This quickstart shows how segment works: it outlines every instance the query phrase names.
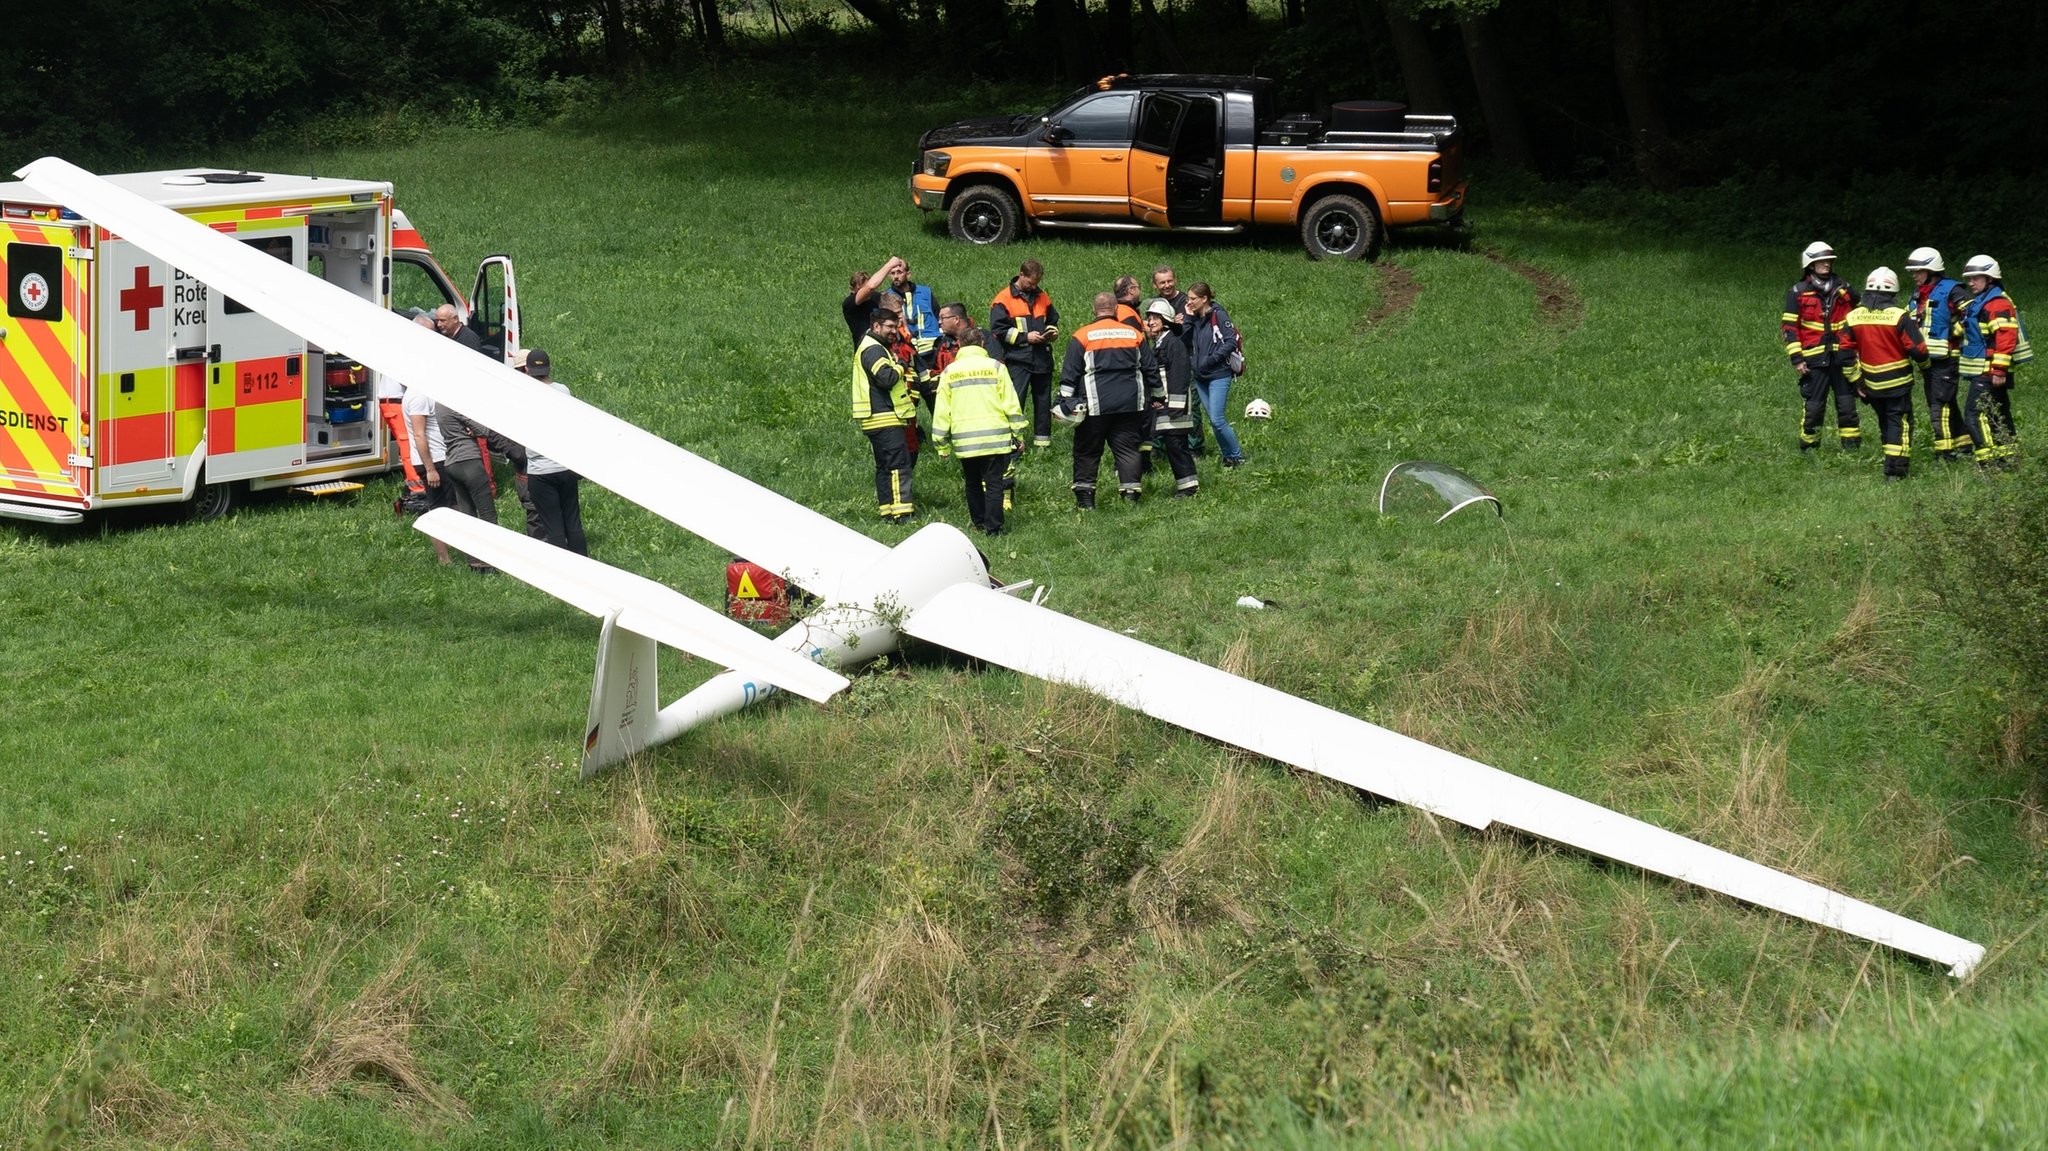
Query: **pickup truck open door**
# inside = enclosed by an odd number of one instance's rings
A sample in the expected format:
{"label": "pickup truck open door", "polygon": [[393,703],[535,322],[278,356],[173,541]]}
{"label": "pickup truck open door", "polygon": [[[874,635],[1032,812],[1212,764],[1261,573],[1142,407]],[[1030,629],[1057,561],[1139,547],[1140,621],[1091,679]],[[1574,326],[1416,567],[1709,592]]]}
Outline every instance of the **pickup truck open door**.
{"label": "pickup truck open door", "polygon": [[1220,223],[1224,155],[1220,130],[1221,97],[1206,93],[1158,91],[1144,94],[1130,161],[1130,197],[1132,214],[1140,221],[1156,226],[1188,227]]}

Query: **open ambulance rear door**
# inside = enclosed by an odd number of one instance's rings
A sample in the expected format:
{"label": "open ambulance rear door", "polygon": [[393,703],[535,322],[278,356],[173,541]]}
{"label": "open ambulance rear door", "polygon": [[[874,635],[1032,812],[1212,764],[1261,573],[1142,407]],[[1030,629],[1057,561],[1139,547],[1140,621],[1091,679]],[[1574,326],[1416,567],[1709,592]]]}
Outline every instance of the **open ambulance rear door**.
{"label": "open ambulance rear door", "polygon": [[60,221],[55,209],[39,212],[9,206],[0,224],[0,276],[7,288],[6,312],[0,319],[0,499],[10,517],[74,523],[81,519],[91,484],[91,413],[88,367],[92,266],[87,226]]}
{"label": "open ambulance rear door", "polygon": [[474,308],[470,323],[486,347],[497,347],[501,359],[509,363],[523,350],[520,340],[520,325],[516,297],[516,283],[511,258],[504,254],[495,254],[486,258],[480,265],[473,294]]}

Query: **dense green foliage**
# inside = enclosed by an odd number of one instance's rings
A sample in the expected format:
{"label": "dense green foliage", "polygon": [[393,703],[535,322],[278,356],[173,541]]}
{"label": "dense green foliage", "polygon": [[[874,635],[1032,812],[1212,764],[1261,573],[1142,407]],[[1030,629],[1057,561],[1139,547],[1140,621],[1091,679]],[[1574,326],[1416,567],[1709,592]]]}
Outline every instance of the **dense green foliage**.
{"label": "dense green foliage", "polygon": [[2009,692],[2012,709],[2005,749],[2008,758],[2031,768],[2035,800],[2048,805],[2048,645],[2042,638],[2048,636],[2048,482],[2037,462],[2017,482],[1980,493],[1949,517],[1922,523],[1913,543],[1937,559],[1933,567],[1939,598],[1959,629],[1985,657],[1984,678]]}
{"label": "dense green foliage", "polygon": [[[1983,1101],[1987,1133],[2037,1121],[2044,850],[2003,739],[2016,705],[1929,594],[1927,556],[1901,536],[2038,478],[1918,462],[1909,483],[1880,486],[1876,453],[1801,455],[1774,321],[1801,234],[1757,244],[1659,231],[1542,201],[1484,207],[1476,251],[1398,240],[1381,265],[1308,264],[1290,237],[1133,243],[1052,237],[1002,251],[959,248],[908,207],[903,181],[916,128],[971,106],[909,106],[881,133],[859,105],[801,103],[740,83],[571,123],[492,134],[445,129],[419,145],[247,159],[389,180],[451,269],[498,249],[517,257],[529,334],[581,396],[888,541],[907,533],[873,523],[867,448],[845,419],[845,274],[897,251],[944,296],[982,305],[1028,253],[1062,305],[1163,260],[1216,285],[1256,355],[1232,406],[1261,394],[1278,415],[1243,432],[1251,465],[1205,471],[1202,498],[1077,514],[1064,488],[1065,442],[1027,459],[1014,532],[989,557],[998,574],[1049,582],[1053,606],[1713,842],[1986,943],[1994,954],[1971,983],[1829,932],[1510,835],[1472,835],[1025,678],[916,649],[827,706],[774,705],[711,725],[589,785],[573,769],[596,624],[526,587],[438,567],[378,486],[354,505],[266,500],[211,525],[132,517],[67,531],[4,526],[0,846],[0,1143],[129,1147],[1236,1146],[1511,1138],[1530,1143],[1588,1096],[1580,1143],[1679,1122],[1726,1098],[1728,1139],[1813,1138],[1769,1113],[1814,1098],[1811,1116],[1873,1115],[1873,1129],[1969,1138],[1963,1109],[1934,1128],[1911,1119],[1952,1089],[1914,1051],[2014,1056]],[[594,553],[710,600],[729,557],[603,492],[586,496]],[[1502,495],[1506,520],[1375,512],[1384,469],[1412,457],[1460,465]],[[917,476],[925,514],[963,522],[955,471],[928,459]],[[2020,376],[2021,429],[2044,419],[2036,381]],[[668,661],[665,697],[707,673]],[[2008,262],[2023,307],[2039,277]]]}
{"label": "dense green foliage", "polygon": [[[839,99],[852,92],[872,105],[865,131],[925,93],[976,83],[1024,84],[1040,99],[1112,71],[1254,72],[1275,78],[1290,109],[1324,109],[1334,100],[1393,99],[1459,116],[1476,153],[1565,181],[1707,187],[1738,178],[1773,194],[1836,204],[1855,199],[1871,172],[1916,172],[1921,185],[1896,201],[1916,221],[1956,200],[1983,204],[1986,184],[2037,171],[2048,142],[2048,75],[2020,63],[2048,52],[2048,9],[2019,5],[1973,17],[1966,41],[1941,41],[1955,19],[1872,5],[1747,0],[1709,5],[1519,0],[827,0],[368,0],[346,5],[257,4],[247,0],[82,0],[58,18],[19,19],[0,40],[0,155],[56,153],[100,168],[181,151],[193,157],[248,138],[320,131],[405,138],[450,119],[490,127],[532,121],[609,93],[681,80],[720,82],[756,63]],[[1967,57],[1977,43],[1996,45],[1990,60]]]}

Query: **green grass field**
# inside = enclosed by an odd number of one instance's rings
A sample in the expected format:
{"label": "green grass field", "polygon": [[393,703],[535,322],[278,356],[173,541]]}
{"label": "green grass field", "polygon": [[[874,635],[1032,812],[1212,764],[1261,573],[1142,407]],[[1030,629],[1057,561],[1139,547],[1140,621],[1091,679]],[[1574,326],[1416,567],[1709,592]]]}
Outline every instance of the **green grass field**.
{"label": "green grass field", "polygon": [[[1764,249],[1490,200],[1476,184],[1474,250],[1398,241],[1377,266],[1309,264],[1291,237],[1134,244],[1080,236],[968,251],[907,205],[914,134],[976,105],[911,107],[878,133],[868,103],[803,102],[737,83],[558,125],[341,154],[166,157],[388,179],[458,281],[488,251],[516,256],[528,333],[581,397],[891,543],[910,530],[875,524],[867,447],[844,414],[848,351],[836,307],[848,273],[899,253],[941,294],[980,309],[1028,254],[1069,318],[1116,275],[1166,262],[1213,285],[1246,332],[1253,367],[1232,400],[1269,399],[1277,418],[1239,428],[1252,464],[1228,474],[1205,456],[1201,499],[1072,511],[1064,440],[1025,461],[1014,529],[989,556],[997,575],[1049,583],[1054,607],[1609,805],[1985,943],[1992,955],[1970,982],[1832,932],[1509,834],[1474,836],[1064,690],[923,649],[864,674],[833,704],[769,706],[714,724],[588,785],[574,768],[598,626],[525,585],[441,568],[379,483],[353,504],[261,500],[214,524],[136,517],[66,531],[1,526],[0,734],[0,1144],[129,1147],[1385,1146],[2042,1145],[2046,851],[2011,743],[2016,702],[1932,605],[1917,533],[2000,484],[2042,483],[2040,464],[1992,478],[1920,455],[1909,483],[1880,485],[1878,451],[1796,453],[1797,400],[1774,327],[1805,233]],[[728,556],[605,492],[585,489],[592,554],[716,603]],[[1502,496],[1507,517],[1377,513],[1384,470],[1419,457],[1461,466]],[[923,514],[965,525],[956,468],[927,458],[917,477]],[[1884,253],[1844,253],[1853,276],[1926,239],[1899,235]],[[680,657],[665,664],[667,698],[710,673]],[[2022,429],[2048,417],[2023,374]],[[2039,277],[2007,260],[2022,306]]]}

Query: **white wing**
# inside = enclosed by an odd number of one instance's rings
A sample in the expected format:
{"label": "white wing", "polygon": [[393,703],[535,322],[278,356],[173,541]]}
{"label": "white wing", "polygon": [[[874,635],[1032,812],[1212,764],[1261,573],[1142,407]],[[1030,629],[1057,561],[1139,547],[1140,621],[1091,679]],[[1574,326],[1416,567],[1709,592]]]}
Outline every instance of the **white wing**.
{"label": "white wing", "polygon": [[425,393],[723,548],[781,574],[830,600],[846,575],[868,569],[888,547],[633,425],[556,391],[318,278],[302,273],[162,206],[152,204],[58,158],[43,158],[16,172],[38,191],[324,349],[346,354]]}
{"label": "white wing", "polygon": [[960,584],[943,592],[905,621],[908,634],[1033,676],[1085,689],[1169,723],[1480,829],[1492,822],[1703,887],[1944,964],[1960,978],[1985,955],[1979,945],[1632,818],[1197,662],[987,589]]}
{"label": "white wing", "polygon": [[617,626],[748,674],[819,702],[848,686],[845,677],[656,582],[443,507],[422,515],[416,523],[419,530],[600,618],[616,613]]}

